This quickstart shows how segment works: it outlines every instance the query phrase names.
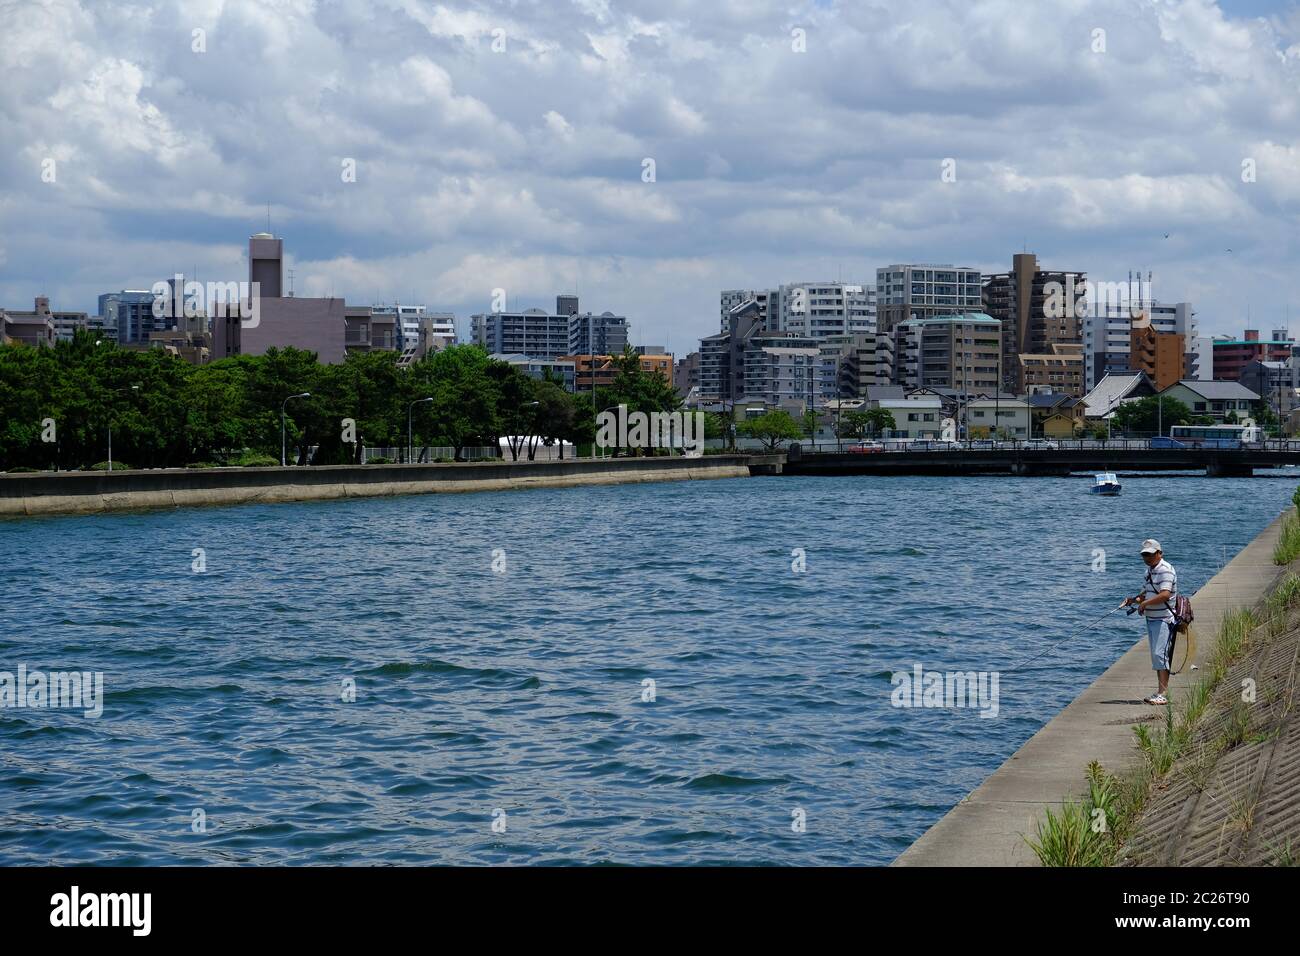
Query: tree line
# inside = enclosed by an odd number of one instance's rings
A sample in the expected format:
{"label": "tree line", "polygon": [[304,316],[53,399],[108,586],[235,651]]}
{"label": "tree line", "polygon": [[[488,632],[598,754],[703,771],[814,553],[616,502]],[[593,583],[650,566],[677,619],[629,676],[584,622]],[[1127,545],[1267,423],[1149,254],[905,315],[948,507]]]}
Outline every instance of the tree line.
{"label": "tree line", "polygon": [[680,407],[680,397],[660,374],[642,371],[638,354],[629,349],[614,358],[615,373],[611,386],[596,389],[596,395],[571,393],[555,378],[536,379],[474,345],[451,346],[400,369],[395,351],[352,353],[340,364],[320,364],[314,352],[276,347],[259,356],[241,355],[197,367],[159,349],[137,350],[97,341],[92,333],[80,332],[46,349],[16,343],[0,347],[0,470],[60,470],[105,467],[110,431],[113,461],[140,468],[265,464],[280,463],[282,405],[292,395],[285,408],[285,434],[292,461],[316,464],[360,463],[363,445],[401,447],[407,444],[408,413],[413,446],[450,446],[459,460],[467,447],[497,446],[504,437],[533,436],[533,440],[511,442],[510,454],[531,459],[540,444],[594,442],[596,411],[623,403],[632,411],[673,411]]}

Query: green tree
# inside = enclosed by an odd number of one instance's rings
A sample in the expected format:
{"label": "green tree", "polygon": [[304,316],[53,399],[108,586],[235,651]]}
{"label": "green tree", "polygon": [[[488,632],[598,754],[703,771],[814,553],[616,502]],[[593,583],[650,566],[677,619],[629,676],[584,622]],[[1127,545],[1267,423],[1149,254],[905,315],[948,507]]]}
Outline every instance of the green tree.
{"label": "green tree", "polygon": [[[386,349],[349,354],[342,365],[327,366],[321,389],[339,402],[339,425],[328,438],[328,444],[339,448],[341,460],[360,464],[363,445],[404,446],[406,438],[406,418],[409,378],[397,365],[398,353]],[[341,421],[346,417],[354,420],[356,441],[350,448],[343,448]]]}
{"label": "green tree", "polygon": [[896,428],[896,422],[890,409],[872,408],[844,413],[841,423],[840,437],[849,438],[877,437],[884,431]]}
{"label": "green tree", "polygon": [[802,436],[811,439],[815,439],[818,427],[818,413],[814,410],[810,409],[805,411],[802,417],[801,422]]}
{"label": "green tree", "polygon": [[738,426],[738,432],[746,437],[761,441],[766,451],[771,452],[778,448],[783,441],[799,439],[803,434],[799,423],[784,409],[773,409],[753,418],[742,421]]}
{"label": "green tree", "polygon": [[245,368],[230,359],[197,368],[186,383],[181,399],[184,412],[186,453],[184,463],[211,461],[225,464],[237,452],[252,442],[252,430],[243,412],[246,383]]}
{"label": "green tree", "polygon": [[[629,412],[642,412],[647,414],[676,411],[681,405],[681,397],[658,371],[646,372],[641,366],[641,357],[630,345],[625,347],[623,353],[611,359],[616,374],[610,386],[598,389],[592,418],[593,440],[595,433],[595,413],[621,404],[626,406]],[[616,456],[622,449],[614,449]]]}
{"label": "green tree", "polygon": [[1257,426],[1263,429],[1264,434],[1276,436],[1280,435],[1280,420],[1271,406],[1265,401],[1261,400],[1252,404],[1252,415]]}
{"label": "green tree", "polygon": [[704,420],[704,439],[718,439],[726,437],[731,417],[722,413],[706,412]]}
{"label": "green tree", "polygon": [[563,442],[572,439],[576,414],[576,407],[572,396],[553,380],[543,380],[534,383],[533,394],[537,404],[534,408],[533,423],[528,451],[528,460],[535,460],[538,443],[550,446],[558,442],[563,457]]}
{"label": "green tree", "polygon": [[1113,414],[1112,425],[1114,430],[1136,435],[1151,434],[1167,434],[1170,426],[1191,424],[1192,416],[1191,410],[1184,402],[1168,397],[1149,396],[1120,404]]}
{"label": "green tree", "polygon": [[498,395],[495,381],[488,373],[490,360],[486,351],[477,345],[456,345],[440,351],[416,363],[411,370],[418,390],[432,396],[435,400],[429,406],[430,427],[439,443],[450,445],[457,460],[462,460],[464,448],[470,445],[495,442],[501,431],[497,416]]}
{"label": "green tree", "polygon": [[494,384],[496,396],[496,427],[499,431],[497,445],[502,437],[506,439],[513,460],[518,460],[534,430],[538,405],[536,395],[538,382],[507,362],[497,360],[488,362],[487,374]]}

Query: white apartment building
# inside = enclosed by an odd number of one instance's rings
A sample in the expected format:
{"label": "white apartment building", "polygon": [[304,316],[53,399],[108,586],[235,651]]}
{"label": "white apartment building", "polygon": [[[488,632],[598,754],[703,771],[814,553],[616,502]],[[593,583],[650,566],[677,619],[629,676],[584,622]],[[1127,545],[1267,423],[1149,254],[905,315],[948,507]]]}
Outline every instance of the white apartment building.
{"label": "white apartment building", "polygon": [[982,276],[979,270],[947,264],[895,264],[877,269],[875,300],[878,331],[891,332],[898,324],[909,319],[978,312],[982,311]]}
{"label": "white apartment building", "polygon": [[1195,367],[1189,367],[1187,378],[1202,381],[1213,381],[1213,336],[1198,336],[1191,340],[1190,353],[1195,356]]}
{"label": "white apartment building", "polygon": [[473,341],[484,348],[491,354],[520,354],[535,358],[555,359],[569,354],[570,315],[552,315],[539,308],[531,308],[520,312],[496,312],[471,315]]}
{"label": "white apartment building", "polygon": [[1186,379],[1212,378],[1212,350],[1202,350],[1198,343],[1198,325],[1190,302],[1162,303],[1158,301],[1108,302],[1098,300],[1092,303],[1083,320],[1082,332],[1084,357],[1085,394],[1090,391],[1109,373],[1129,370],[1131,333],[1135,314],[1149,316],[1151,325],[1157,333],[1178,333],[1184,336],[1187,364]]}
{"label": "white apartment building", "polygon": [[810,341],[762,336],[751,339],[746,343],[742,355],[743,393],[737,398],[737,402],[760,402],[769,407],[782,407],[801,412],[816,406],[816,374],[819,351]]}
{"label": "white apartment building", "polygon": [[769,296],[773,293],[769,290],[723,290],[720,294],[720,328],[725,330],[728,326],[728,317],[732,309],[751,300],[757,303],[763,329],[770,331],[776,331],[775,326],[771,324],[769,317]]}
{"label": "white apartment building", "polygon": [[853,283],[822,281],[788,283],[769,290],[724,290],[720,295],[720,315],[722,327],[726,327],[728,314],[737,306],[751,300],[757,303],[765,331],[788,333],[820,340],[835,336],[868,333],[876,331],[876,305],[874,288]]}
{"label": "white apartment building", "polygon": [[393,317],[400,331],[403,348],[413,348],[418,345],[420,333],[421,319],[429,319],[433,322],[432,334],[444,338],[451,344],[456,343],[455,317],[453,313],[443,312],[427,312],[425,305],[403,305],[396,303],[371,305],[372,316]]}
{"label": "white apartment building", "polygon": [[775,301],[769,292],[769,314],[775,314],[776,330],[820,340],[833,336],[869,333],[876,331],[875,290],[861,285],[837,282],[797,282],[780,286],[775,292]]}

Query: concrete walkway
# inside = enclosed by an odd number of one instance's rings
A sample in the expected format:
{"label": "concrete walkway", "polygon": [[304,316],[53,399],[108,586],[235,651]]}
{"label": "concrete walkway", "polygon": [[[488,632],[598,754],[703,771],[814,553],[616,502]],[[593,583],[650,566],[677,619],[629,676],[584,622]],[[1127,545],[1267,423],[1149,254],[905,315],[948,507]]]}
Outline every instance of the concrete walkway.
{"label": "concrete walkway", "polygon": [[[1138,758],[1131,727],[1157,709],[1140,703],[1156,687],[1145,636],[992,774],[894,861],[894,866],[1037,866],[1039,862],[1022,837],[1034,835],[1045,808],[1056,809],[1064,800],[1081,796],[1086,791],[1085,768],[1095,759],[1113,773],[1132,766]],[[1284,516],[1279,516],[1192,597],[1199,661],[1205,661],[1224,612],[1257,603],[1283,571],[1271,561]],[[1175,691],[1189,678],[1180,674],[1171,680]]]}

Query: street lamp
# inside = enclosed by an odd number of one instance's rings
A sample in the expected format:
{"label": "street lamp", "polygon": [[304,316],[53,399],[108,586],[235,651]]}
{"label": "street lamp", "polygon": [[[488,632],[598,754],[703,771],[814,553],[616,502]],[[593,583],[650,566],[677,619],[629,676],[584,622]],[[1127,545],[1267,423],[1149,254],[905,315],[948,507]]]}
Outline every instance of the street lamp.
{"label": "street lamp", "polygon": [[[593,434],[592,455],[593,459],[599,457],[603,457],[598,454],[596,441],[595,439],[599,432],[598,424]],[[594,420],[598,420],[600,415],[609,410],[619,408],[621,403],[608,406],[599,410],[595,413]],[[593,408],[595,404],[593,399]]]}
{"label": "street lamp", "polygon": [[408,434],[407,457],[407,463],[411,463],[413,455],[412,438],[412,416],[414,405],[435,401],[433,397],[428,397],[412,401],[408,406]]}
{"label": "street lamp", "polygon": [[[538,407],[541,403],[535,400],[524,403],[519,407],[523,408]],[[531,423],[531,418],[530,416],[529,432],[530,433],[524,436],[526,441],[532,438],[531,432],[533,427]],[[561,450],[562,448],[562,438],[561,440]]]}
{"label": "street lamp", "polygon": [[288,401],[293,399],[310,397],[309,391],[288,396],[282,403],[281,412],[281,425],[282,439],[281,462],[282,467],[286,467],[286,442],[285,419],[285,410]]}
{"label": "street lamp", "polygon": [[[107,471],[111,474],[113,470],[112,461],[112,451],[111,410],[107,430],[107,451],[108,457],[107,464],[108,466]],[[125,393],[129,389],[122,388],[114,391],[114,394],[120,394]],[[132,385],[129,390],[139,391],[139,385]]]}

